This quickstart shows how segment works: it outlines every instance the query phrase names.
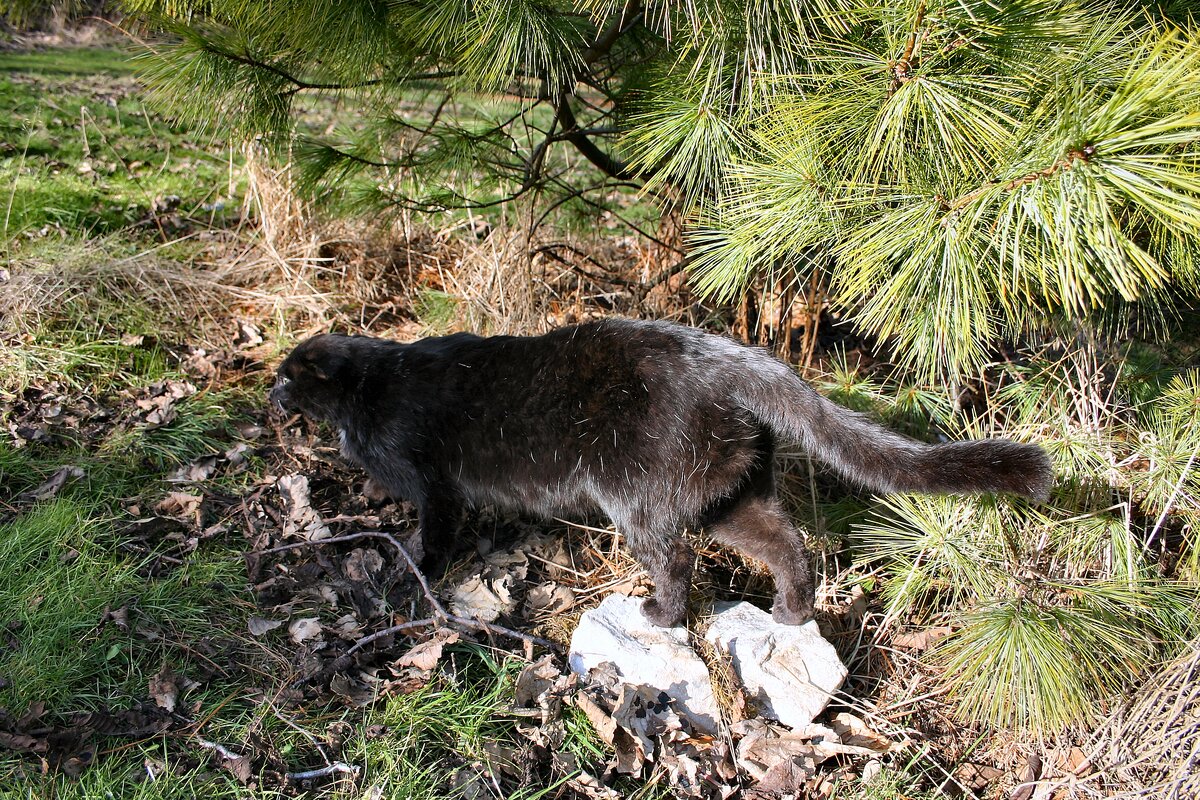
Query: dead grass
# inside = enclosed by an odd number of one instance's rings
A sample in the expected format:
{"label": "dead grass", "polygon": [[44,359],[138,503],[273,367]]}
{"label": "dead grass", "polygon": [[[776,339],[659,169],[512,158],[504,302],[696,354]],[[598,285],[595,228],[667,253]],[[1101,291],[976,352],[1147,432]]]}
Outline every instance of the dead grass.
{"label": "dead grass", "polygon": [[1069,792],[1063,796],[1118,798],[1122,800],[1180,799],[1200,797],[1200,773],[1197,768],[1200,757],[1200,643],[1193,642],[1186,651],[1119,708],[1092,737],[1087,760],[1079,768],[1052,782]]}

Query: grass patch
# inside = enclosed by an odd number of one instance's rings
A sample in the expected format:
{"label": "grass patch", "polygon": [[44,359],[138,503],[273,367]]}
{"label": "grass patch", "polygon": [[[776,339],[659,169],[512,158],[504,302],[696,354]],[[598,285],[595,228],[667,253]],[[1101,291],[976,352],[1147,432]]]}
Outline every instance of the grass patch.
{"label": "grass patch", "polygon": [[211,220],[231,203],[230,159],[223,148],[156,114],[142,102],[127,54],[115,49],[88,49],[0,54],[0,105],[7,110],[0,122],[0,184],[9,188],[0,199],[3,210],[3,239],[44,235],[52,230],[98,234],[136,225],[155,234],[178,221],[163,218],[169,212]]}
{"label": "grass patch", "polygon": [[125,51],[111,47],[79,47],[45,50],[23,51],[0,51],[0,73],[35,73],[47,76],[89,76],[93,75],[128,76],[133,75],[134,67]]}
{"label": "grass patch", "polygon": [[[60,498],[43,504],[0,529],[0,562],[6,566],[0,578],[0,605],[7,610],[5,623],[14,641],[1,666],[8,685],[0,691],[0,706],[18,710],[40,700],[53,712],[119,707],[145,694],[148,678],[161,668],[164,658],[186,662],[187,655],[170,645],[210,635],[214,627],[234,625],[239,604],[240,564],[226,551],[215,558],[191,559],[165,578],[147,579],[141,575],[145,562],[122,555],[119,537],[111,519],[77,500]],[[127,627],[105,622],[106,613],[126,608],[129,622]]]}

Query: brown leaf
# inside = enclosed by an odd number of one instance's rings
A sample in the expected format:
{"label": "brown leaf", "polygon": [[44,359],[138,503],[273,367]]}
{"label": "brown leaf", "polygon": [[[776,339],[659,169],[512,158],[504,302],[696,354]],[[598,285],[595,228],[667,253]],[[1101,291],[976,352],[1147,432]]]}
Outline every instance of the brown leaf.
{"label": "brown leaf", "polygon": [[207,455],[187,465],[180,467],[169,474],[166,480],[173,483],[195,483],[205,481],[216,471],[217,455]]}
{"label": "brown leaf", "polygon": [[247,626],[250,633],[255,637],[259,637],[283,625],[283,621],[273,621],[257,616],[251,616],[247,622]]}
{"label": "brown leaf", "polygon": [[593,728],[605,743],[612,747],[614,742],[615,734],[618,726],[611,716],[584,692],[581,692],[574,697],[573,702],[587,717]]}
{"label": "brown leaf", "polygon": [[82,468],[75,466],[62,466],[54,474],[37,488],[23,494],[20,498],[35,501],[43,501],[55,497],[65,486],[68,482],[84,477],[85,472]]}
{"label": "brown leaf", "polygon": [[1004,771],[988,765],[967,762],[959,765],[953,772],[954,778],[969,788],[977,790],[994,786],[1006,775]]}
{"label": "brown leaf", "polygon": [[240,756],[233,758],[223,758],[222,762],[222,766],[231,772],[239,782],[244,785],[249,783],[252,777],[252,766],[251,759],[247,756]]}
{"label": "brown leaf", "polygon": [[372,548],[355,548],[345,559],[342,564],[343,572],[349,580],[358,583],[372,583],[375,576],[383,569],[384,561],[380,553]]}
{"label": "brown leaf", "polygon": [[795,797],[807,796],[804,785],[816,774],[818,761],[810,756],[792,756],[773,765],[747,793],[746,797],[755,800],[770,798],[778,798],[787,795]]}
{"label": "brown leaf", "polygon": [[178,695],[178,686],[175,676],[165,665],[158,673],[149,679],[149,693],[157,706],[169,712],[173,712],[176,706]]}
{"label": "brown leaf", "polygon": [[394,665],[398,667],[413,667],[427,671],[434,669],[441,657],[443,648],[447,645],[458,641],[460,637],[457,632],[443,629],[435,634],[434,638],[416,645],[395,661]]}
{"label": "brown leaf", "polygon": [[528,602],[533,609],[539,612],[557,614],[568,610],[574,606],[575,600],[574,592],[568,587],[551,582],[547,582],[531,589],[528,594]]}
{"label": "brown leaf", "polygon": [[156,505],[155,509],[157,513],[178,519],[194,518],[198,517],[199,506],[203,499],[201,496],[179,492],[170,492],[165,498]]}
{"label": "brown leaf", "polygon": [[924,629],[916,632],[900,634],[893,637],[892,646],[920,651],[927,649],[939,640],[952,632],[952,628],[943,626]]}
{"label": "brown leaf", "polygon": [[45,739],[26,735],[0,731],[0,746],[9,749],[20,752],[43,753],[47,751],[48,745]]}
{"label": "brown leaf", "polygon": [[318,617],[309,617],[307,618],[299,618],[293,621],[289,626],[289,635],[295,644],[300,644],[321,637],[322,631],[321,625]]}
{"label": "brown leaf", "polygon": [[126,632],[130,629],[129,620],[129,612],[127,606],[123,606],[114,610],[106,609],[99,622],[99,628],[111,622],[122,632]]}
{"label": "brown leaf", "polygon": [[341,697],[351,705],[355,707],[364,707],[375,701],[376,691],[369,686],[342,673],[337,673],[330,679],[330,690]]}
{"label": "brown leaf", "polygon": [[560,670],[555,666],[552,655],[545,655],[540,659],[525,666],[516,679],[514,691],[516,706],[521,707],[527,707],[533,705],[543,693],[550,689],[561,674]]}
{"label": "brown leaf", "polygon": [[1079,777],[1084,777],[1088,775],[1092,772],[1091,764],[1083,750],[1077,747],[1072,747],[1060,761],[1065,770]]}
{"label": "brown leaf", "polygon": [[297,537],[312,541],[323,540],[332,536],[332,532],[311,504],[308,479],[302,475],[287,475],[278,478],[277,485],[286,515],[283,534],[289,537]]}
{"label": "brown leaf", "polygon": [[882,753],[887,753],[897,746],[892,740],[873,731],[857,716],[844,712],[835,715],[831,721],[831,726],[837,734],[842,744],[870,749]]}

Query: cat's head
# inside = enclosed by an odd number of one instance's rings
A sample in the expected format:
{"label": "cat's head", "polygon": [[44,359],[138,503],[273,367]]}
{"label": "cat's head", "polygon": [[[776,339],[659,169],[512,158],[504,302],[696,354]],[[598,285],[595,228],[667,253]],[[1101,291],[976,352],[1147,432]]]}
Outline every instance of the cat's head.
{"label": "cat's head", "polygon": [[301,413],[314,420],[335,421],[344,415],[352,393],[361,385],[361,356],[358,338],[333,334],[323,334],[309,338],[294,348],[277,370],[277,380],[269,395],[270,402],[282,410],[293,413]]}

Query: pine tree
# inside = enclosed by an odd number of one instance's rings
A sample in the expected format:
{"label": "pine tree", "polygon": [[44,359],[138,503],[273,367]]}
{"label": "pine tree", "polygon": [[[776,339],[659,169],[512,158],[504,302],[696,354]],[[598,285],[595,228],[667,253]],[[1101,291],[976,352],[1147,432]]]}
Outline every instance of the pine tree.
{"label": "pine tree", "polygon": [[[957,436],[1014,433],[1052,445],[1062,484],[1052,504],[1040,509],[944,498],[894,499],[858,529],[867,554],[885,561],[888,616],[939,619],[956,631],[935,654],[965,715],[993,723],[1056,727],[1082,719],[1182,637],[1193,636],[1200,507],[1196,372],[1167,381],[1136,375],[1132,360],[1109,376],[1095,358],[1095,330],[1130,318],[1151,325],[1200,291],[1200,42],[1189,3],[1161,5],[1093,0],[685,0],[676,4],[635,0],[124,0],[176,35],[147,62],[157,96],[192,120],[283,144],[313,190],[358,208],[500,208],[517,198],[534,199],[547,213],[603,204],[615,188],[644,193],[687,220],[690,265],[697,287],[728,300],[756,281],[819,289],[841,314],[890,345],[908,386],[867,399],[897,411],[911,407]],[[1003,341],[1054,339],[1061,344],[1006,369],[1004,386],[983,420],[955,416],[942,392],[927,392],[922,382],[978,376]],[[1156,570],[1167,519],[1187,546],[1177,582]],[[304,120],[312,97],[337,109],[339,126],[313,133]],[[1119,420],[1108,403],[1115,383],[1127,392]]]}
{"label": "pine tree", "polygon": [[[127,5],[172,27],[181,39],[150,67],[157,91],[184,113],[240,133],[292,139],[305,95],[334,95],[347,111],[343,126],[328,136],[296,138],[294,153],[312,186],[341,192],[363,206],[393,205],[420,211],[489,206],[537,192],[548,207],[571,200],[598,203],[613,184],[634,185],[689,215],[698,286],[728,298],[762,272],[800,285],[815,276],[827,283],[833,304],[877,336],[892,337],[901,361],[932,375],[973,374],[988,359],[991,344],[1056,319],[1080,318],[1116,304],[1196,290],[1200,220],[1200,42],[1184,11],[1097,2],[947,0],[786,2],[713,0],[651,5],[641,0],[283,0],[127,0]],[[583,181],[568,156],[585,157],[602,180]]]}
{"label": "pine tree", "polygon": [[[1196,291],[1200,192],[1200,43],[1186,9],[1095,2],[948,0],[782,2],[714,0],[646,4],[643,0],[284,0],[125,0],[128,7],[163,23],[180,36],[149,68],[157,93],[187,115],[240,134],[290,139],[308,182],[364,207],[393,206],[422,211],[493,206],[533,193],[548,207],[572,201],[598,204],[614,185],[638,186],[687,216],[699,287],[728,299],[759,274],[801,285],[815,278],[827,284],[832,304],[870,332],[893,340],[902,363],[941,377],[975,374],[997,340],[1118,305]],[[327,136],[296,136],[305,96],[336,96],[344,123]],[[569,165],[581,156],[594,168],[594,182]]]}

